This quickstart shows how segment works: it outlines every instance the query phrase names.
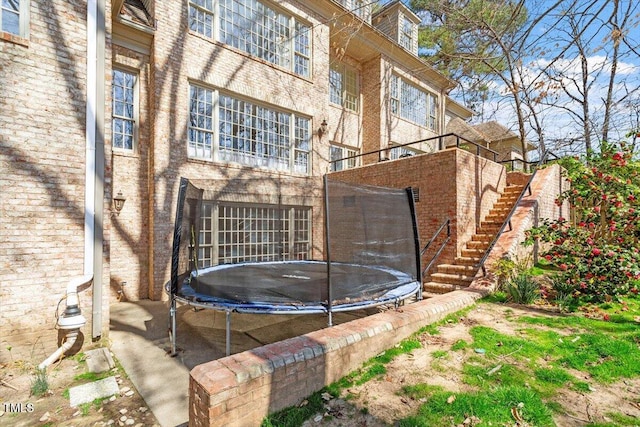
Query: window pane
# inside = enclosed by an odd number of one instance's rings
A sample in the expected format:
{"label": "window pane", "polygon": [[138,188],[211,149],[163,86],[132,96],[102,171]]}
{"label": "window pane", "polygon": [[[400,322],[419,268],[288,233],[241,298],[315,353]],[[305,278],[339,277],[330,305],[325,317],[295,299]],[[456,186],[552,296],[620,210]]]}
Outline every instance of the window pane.
{"label": "window pane", "polygon": [[188,155],[192,157],[210,159],[212,154],[213,126],[213,91],[195,86],[191,86],[190,90],[188,146]]}
{"label": "window pane", "polygon": [[[265,261],[299,259],[307,259],[310,245],[310,208],[283,208],[272,205],[260,206],[244,205],[240,206],[228,205],[218,205],[218,218],[215,218],[216,212],[209,203],[203,203],[201,214],[201,224],[199,240],[200,245],[199,258],[200,268],[220,263],[232,263],[252,261]],[[213,247],[217,247],[218,255],[217,259],[212,259]],[[212,228],[213,224],[217,224],[217,231]],[[294,237],[292,242],[290,236]]]}
{"label": "window pane", "polygon": [[[220,41],[274,64],[291,69],[302,76],[308,76],[309,68],[309,28],[296,22],[294,27],[291,17],[275,10],[258,1],[220,0],[219,5],[219,24],[220,30],[219,37]],[[292,66],[292,49],[295,59]]]}
{"label": "window pane", "polygon": [[135,115],[135,87],[137,75],[114,69],[112,78],[113,138],[113,144],[115,148],[119,148],[132,150],[134,145]]}
{"label": "window pane", "polygon": [[292,115],[247,101],[235,99],[227,95],[220,94],[219,103],[219,156],[220,160],[244,164],[250,166],[307,173],[307,163],[306,159],[309,142],[309,119],[296,118],[295,126],[292,130]]}

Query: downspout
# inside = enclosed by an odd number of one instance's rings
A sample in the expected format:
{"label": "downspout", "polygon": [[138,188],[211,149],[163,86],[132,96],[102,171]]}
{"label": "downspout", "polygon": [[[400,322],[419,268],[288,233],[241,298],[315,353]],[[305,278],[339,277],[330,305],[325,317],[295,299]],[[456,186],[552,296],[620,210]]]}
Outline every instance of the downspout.
{"label": "downspout", "polygon": [[104,175],[105,162],[104,151],[104,135],[102,131],[104,120],[104,108],[105,32],[106,28],[104,0],[87,0],[87,82],[86,127],[85,216],[84,275],[93,275],[92,310],[92,340],[100,339],[102,333],[103,239]]}

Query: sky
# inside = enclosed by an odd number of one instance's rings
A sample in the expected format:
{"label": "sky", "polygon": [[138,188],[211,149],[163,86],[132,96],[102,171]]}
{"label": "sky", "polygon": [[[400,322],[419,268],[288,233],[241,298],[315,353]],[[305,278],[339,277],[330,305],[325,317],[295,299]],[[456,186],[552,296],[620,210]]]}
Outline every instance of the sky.
{"label": "sky", "polygon": [[[542,103],[537,104],[538,114],[543,123],[545,141],[549,147],[558,144],[557,150],[580,151],[583,146],[583,128],[576,121],[576,114],[582,114],[582,103],[575,100],[584,98],[580,89],[575,83],[582,80],[580,56],[575,48],[567,50],[562,59],[552,62],[562,47],[566,45],[568,25],[566,21],[559,26],[554,25],[558,18],[554,16],[542,20],[532,35],[535,44],[541,44],[546,47],[540,51],[532,49],[530,55],[523,58],[523,85],[533,82],[540,82],[541,88],[538,93],[545,89],[548,95],[543,99],[556,106],[547,106]],[[633,128],[638,129],[640,116],[640,57],[637,53],[640,49],[640,3],[635,0],[620,0],[619,10],[631,6],[629,22],[623,32],[626,43],[620,43],[620,53],[613,93],[616,101],[626,96],[625,101],[619,103],[614,110],[609,140],[630,140],[624,136]],[[575,16],[580,23],[593,19],[582,36],[588,72],[589,92],[588,100],[592,115],[592,127],[596,135],[601,134],[604,99],[606,99],[611,71],[612,44],[609,29],[603,28],[603,24],[611,15],[613,2],[609,0],[577,0],[580,6],[592,4],[588,11],[600,11],[599,14],[580,13]],[[507,86],[495,81],[489,84],[495,96],[484,108],[484,117],[476,116],[475,121],[495,120],[517,131],[517,120],[515,116],[513,103],[501,95],[507,92]],[[551,0],[526,0],[532,18],[551,4]],[[555,82],[546,77],[540,79],[540,69],[550,69],[551,74],[557,78]],[[529,128],[528,137],[532,142],[537,143],[537,137]],[[567,15],[582,9],[573,8],[566,11]],[[452,93],[453,98],[460,94],[459,90]]]}

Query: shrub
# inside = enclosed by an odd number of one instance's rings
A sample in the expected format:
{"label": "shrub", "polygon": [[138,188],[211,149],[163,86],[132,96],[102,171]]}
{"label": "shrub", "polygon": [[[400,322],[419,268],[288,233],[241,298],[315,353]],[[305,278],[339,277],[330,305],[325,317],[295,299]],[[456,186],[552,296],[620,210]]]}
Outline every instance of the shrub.
{"label": "shrub", "polygon": [[535,279],[525,273],[519,273],[506,282],[506,291],[509,296],[509,300],[515,303],[522,304],[531,304],[539,298],[539,286]]}
{"label": "shrub", "polygon": [[632,158],[633,151],[623,143],[615,144],[602,143],[601,153],[590,152],[583,158],[566,158],[561,161],[566,178],[571,184],[571,188],[560,194],[556,201],[559,206],[568,201],[571,211],[570,219],[544,220],[542,225],[529,230],[526,244],[532,244],[536,239],[547,243],[548,248],[542,255],[559,269],[557,280],[566,282],[561,292],[570,291],[573,298],[589,301],[601,302],[612,296],[626,294],[640,277],[640,254],[638,248],[640,233],[640,162]]}

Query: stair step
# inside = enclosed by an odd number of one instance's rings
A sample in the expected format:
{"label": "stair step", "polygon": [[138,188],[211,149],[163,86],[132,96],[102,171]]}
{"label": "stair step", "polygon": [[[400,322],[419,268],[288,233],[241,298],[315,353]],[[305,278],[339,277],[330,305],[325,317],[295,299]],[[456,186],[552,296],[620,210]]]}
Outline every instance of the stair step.
{"label": "stair step", "polygon": [[454,261],[455,264],[462,265],[474,266],[478,264],[481,258],[481,257],[472,256],[468,257],[467,257],[461,256],[463,257],[456,257]]}
{"label": "stair step", "polygon": [[484,254],[486,250],[478,249],[462,249],[461,252],[462,257],[469,258],[476,258],[480,259]]}
{"label": "stair step", "polygon": [[487,244],[493,240],[495,236],[495,234],[475,234],[471,237],[471,241],[476,242],[486,242]]}
{"label": "stair step", "polygon": [[503,223],[507,216],[508,212],[499,212],[497,213],[490,213],[485,217],[485,221],[483,222],[490,222]]}
{"label": "stair step", "polygon": [[477,249],[484,250],[488,248],[489,242],[485,241],[471,241],[467,243],[466,248],[467,249]]}
{"label": "stair step", "polygon": [[482,221],[478,230],[478,234],[496,234],[496,233],[500,228],[503,225],[504,221]]}
{"label": "stair step", "polygon": [[439,264],[437,267],[437,272],[447,274],[465,275],[467,276],[476,274],[477,269],[474,265],[451,264]]}
{"label": "stair step", "polygon": [[425,293],[427,294],[443,294],[454,291],[468,288],[468,285],[461,285],[445,283],[433,282],[427,282],[423,284],[423,297]]}
{"label": "stair step", "polygon": [[472,276],[468,276],[460,274],[435,273],[431,275],[431,281],[438,283],[445,283],[454,285],[467,286],[473,281],[474,277]]}

